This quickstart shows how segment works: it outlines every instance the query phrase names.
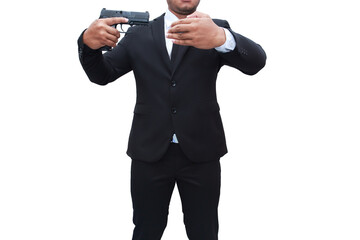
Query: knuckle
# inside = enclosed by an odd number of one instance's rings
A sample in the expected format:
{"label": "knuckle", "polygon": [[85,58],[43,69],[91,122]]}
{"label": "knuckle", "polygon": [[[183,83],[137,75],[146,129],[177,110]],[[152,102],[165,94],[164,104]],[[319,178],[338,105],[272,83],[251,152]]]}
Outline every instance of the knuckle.
{"label": "knuckle", "polygon": [[94,20],[96,21],[94,22],[96,26],[99,26],[103,25],[103,19],[96,19],[98,20]]}
{"label": "knuckle", "polygon": [[106,31],[101,31],[100,30],[99,35],[101,38],[105,38],[106,33],[104,32]]}

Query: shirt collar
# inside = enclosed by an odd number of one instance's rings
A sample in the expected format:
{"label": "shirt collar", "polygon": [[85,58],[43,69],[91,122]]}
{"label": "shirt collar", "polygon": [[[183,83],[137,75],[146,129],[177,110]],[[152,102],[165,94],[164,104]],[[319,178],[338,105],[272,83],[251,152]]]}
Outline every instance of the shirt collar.
{"label": "shirt collar", "polygon": [[172,23],[178,20],[178,19],[168,8],[165,13],[164,19],[165,25],[165,29],[168,30],[171,26]]}

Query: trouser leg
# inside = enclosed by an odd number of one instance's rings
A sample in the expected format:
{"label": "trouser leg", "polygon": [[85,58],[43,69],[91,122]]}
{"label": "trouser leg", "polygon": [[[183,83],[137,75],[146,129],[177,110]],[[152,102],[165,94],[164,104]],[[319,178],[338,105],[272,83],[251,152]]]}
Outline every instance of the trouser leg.
{"label": "trouser leg", "polygon": [[195,163],[190,161],[181,150],[180,146],[176,144],[172,144],[163,158],[159,162],[153,163],[149,163],[133,160],[131,170],[131,190],[134,212],[133,219],[135,226],[132,240],[160,240],[167,224],[168,210],[171,197],[174,187],[176,181],[181,199],[184,216],[184,221],[188,238],[191,240],[217,240],[218,228],[218,219],[217,210],[220,192],[220,165],[219,161],[214,161],[202,163]]}
{"label": "trouser leg", "polygon": [[131,192],[133,204],[133,221],[135,225],[132,240],[160,240],[167,224],[167,221],[169,204],[174,187],[175,182],[174,178],[169,175],[171,171],[166,164],[162,161],[154,163],[149,163],[133,160],[131,170]]}
{"label": "trouser leg", "polygon": [[199,163],[194,163],[189,165],[181,171],[178,172],[177,180],[177,184],[182,203],[184,218],[184,222],[186,229],[187,235],[190,240],[218,240],[218,207],[220,192],[220,161],[211,161],[213,162]]}

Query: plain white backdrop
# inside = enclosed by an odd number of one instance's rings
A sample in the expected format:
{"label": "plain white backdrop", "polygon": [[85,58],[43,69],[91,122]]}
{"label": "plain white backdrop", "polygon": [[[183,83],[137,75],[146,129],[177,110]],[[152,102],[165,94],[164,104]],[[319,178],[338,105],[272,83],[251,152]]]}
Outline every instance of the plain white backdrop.
{"label": "plain white backdrop", "polygon": [[[321,240],[360,240],[360,114],[359,33],[358,28],[359,16],[355,1],[348,0],[340,1],[230,0],[201,0],[198,10],[217,18],[228,19],[233,30],[261,44],[268,56],[267,64],[261,72],[251,77],[226,66],[221,70],[218,79],[218,97],[226,134],[229,152],[222,160],[222,185],[219,212],[220,224],[219,239],[224,240]],[[0,115],[0,239],[5,240],[100,240],[131,239],[133,229],[130,190],[130,158],[125,154],[135,101],[135,84],[132,72],[105,87],[94,85],[88,80],[78,60],[76,41],[81,32],[98,16],[102,8],[133,11],[149,11],[151,20],[163,13],[167,7],[166,0],[100,1],[17,1],[1,3],[0,27],[1,31]],[[176,187],[172,199],[168,224],[162,240],[187,240],[182,219],[181,204]]]}

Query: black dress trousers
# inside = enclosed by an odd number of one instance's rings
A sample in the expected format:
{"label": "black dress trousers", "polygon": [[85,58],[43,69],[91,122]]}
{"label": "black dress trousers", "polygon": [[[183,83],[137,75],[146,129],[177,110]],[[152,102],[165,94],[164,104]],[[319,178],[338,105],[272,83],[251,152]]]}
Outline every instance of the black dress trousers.
{"label": "black dress trousers", "polygon": [[184,154],[178,144],[170,144],[167,152],[162,159],[154,163],[150,163],[132,159],[131,174],[131,192],[133,204],[133,221],[135,225],[132,240],[160,240],[167,224],[168,210],[171,197],[175,184],[177,184],[182,204],[182,209],[184,216],[184,222],[187,235],[190,240],[218,240],[218,215],[217,211],[220,193],[220,164],[219,160],[200,163],[195,163],[189,160]]}

